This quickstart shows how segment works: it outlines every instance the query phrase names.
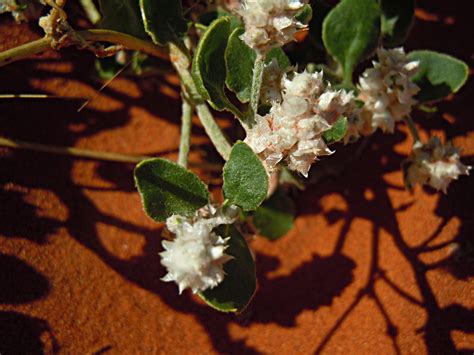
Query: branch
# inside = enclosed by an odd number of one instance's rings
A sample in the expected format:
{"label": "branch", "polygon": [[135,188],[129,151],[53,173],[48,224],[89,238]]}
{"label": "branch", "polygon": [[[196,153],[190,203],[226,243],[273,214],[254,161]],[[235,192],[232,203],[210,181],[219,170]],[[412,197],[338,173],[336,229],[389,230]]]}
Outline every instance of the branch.
{"label": "branch", "polygon": [[[165,59],[169,59],[169,54],[165,47],[158,46],[148,41],[142,40],[127,34],[115,31],[99,29],[91,29],[93,30],[77,31],[77,35],[81,37],[88,42],[105,42],[120,45],[127,49],[140,51],[153,56]],[[20,60],[39,54],[51,48],[51,39],[47,37],[42,38],[10,49],[0,53],[0,67],[11,63]],[[65,46],[70,46],[78,44],[72,41],[71,43],[66,43]]]}

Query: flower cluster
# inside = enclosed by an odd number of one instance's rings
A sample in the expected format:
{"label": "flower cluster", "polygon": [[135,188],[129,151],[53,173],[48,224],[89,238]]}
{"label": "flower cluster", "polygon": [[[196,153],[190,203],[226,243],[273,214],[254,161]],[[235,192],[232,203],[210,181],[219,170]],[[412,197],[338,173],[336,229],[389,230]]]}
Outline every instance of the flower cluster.
{"label": "flower cluster", "polygon": [[174,281],[178,285],[180,294],[185,288],[190,288],[195,293],[215,287],[224,280],[225,273],[222,266],[233,257],[225,254],[228,238],[224,239],[213,231],[217,226],[232,223],[236,220],[239,209],[235,206],[229,206],[224,209],[209,205],[196,212],[195,218],[188,218],[178,215],[174,215],[166,220],[166,228],[175,235],[174,241],[162,241],[165,251],[160,253],[162,265],[166,267],[168,272],[161,280],[166,281]]}
{"label": "flower cluster", "polygon": [[452,181],[457,179],[461,175],[469,175],[470,166],[467,166],[460,162],[459,151],[451,145],[442,145],[438,137],[431,137],[427,144],[423,144],[419,142],[416,143],[410,156],[404,163],[405,183],[411,189],[416,183],[429,185],[435,189],[440,190],[446,193],[449,185]]}
{"label": "flower cluster", "polygon": [[270,50],[275,47],[280,47],[294,40],[295,33],[306,26],[295,19],[296,13],[309,1],[305,0],[244,0],[238,12],[242,17],[245,24],[245,33],[240,37],[246,44],[257,51],[257,53],[264,55]]}
{"label": "flower cluster", "polygon": [[[412,107],[416,102],[414,96],[419,92],[419,87],[410,80],[418,69],[419,63],[416,61],[409,61],[406,56],[403,48],[398,48],[387,50],[380,47],[377,52],[379,62],[373,61],[374,67],[366,70],[359,80],[359,87],[360,91],[359,98],[364,102],[364,106],[360,122],[365,122],[369,121],[373,130],[380,128],[385,132],[393,133],[395,123],[411,113]],[[362,127],[365,123],[359,123]]]}
{"label": "flower cluster", "polygon": [[331,128],[338,118],[351,112],[356,108],[353,94],[342,90],[334,91],[324,83],[322,72],[310,73],[305,71],[301,73],[295,73],[292,79],[285,75],[282,80],[282,102],[274,102],[268,114],[264,116],[256,115],[256,124],[247,130],[247,135],[245,142],[260,156],[270,173],[281,160],[285,159],[289,169],[296,171],[306,176],[312,163],[321,155],[327,155],[332,153],[323,140],[322,135],[325,131]]}

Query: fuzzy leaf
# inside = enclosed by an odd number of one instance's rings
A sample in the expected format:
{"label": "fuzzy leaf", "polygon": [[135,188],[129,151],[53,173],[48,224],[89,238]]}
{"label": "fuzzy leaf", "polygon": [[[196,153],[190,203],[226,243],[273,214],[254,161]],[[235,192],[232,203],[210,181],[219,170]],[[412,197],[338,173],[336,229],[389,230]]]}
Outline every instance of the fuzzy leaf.
{"label": "fuzzy leaf", "polygon": [[232,112],[237,113],[238,109],[230,102],[225,93],[224,88],[226,77],[226,71],[224,55],[230,33],[230,19],[227,17],[223,17],[214,21],[208,28],[199,42],[195,55],[193,59],[192,72],[198,91],[211,105],[215,109],[220,111],[227,109]]}
{"label": "fuzzy leaf", "polygon": [[231,203],[239,206],[245,211],[255,210],[261,204],[265,198],[268,190],[268,177],[265,169],[260,160],[248,145],[239,141],[233,147],[229,159],[224,167],[223,176],[224,183],[223,188],[225,198]]}
{"label": "fuzzy leaf", "polygon": [[383,38],[383,44],[388,47],[394,47],[403,43],[408,35],[413,23],[415,7],[415,0],[380,0],[380,4],[382,13],[381,22],[381,27]]}
{"label": "fuzzy leaf", "polygon": [[277,190],[268,200],[264,201],[262,205],[255,211],[253,218],[253,222],[261,235],[271,240],[275,240],[285,235],[293,226],[295,210],[293,202],[282,190]]}
{"label": "fuzzy leaf", "polygon": [[134,174],[135,178],[135,182],[141,196],[145,211],[149,217],[157,221],[164,221],[174,214],[187,215],[191,215],[197,210],[205,205],[209,202],[209,193],[207,187],[196,175],[182,167],[166,159],[157,158],[142,161],[136,166]]}
{"label": "fuzzy leaf", "polygon": [[347,118],[345,117],[340,117],[331,128],[323,133],[323,138],[325,142],[329,145],[337,142],[344,138],[346,134],[347,130]]}
{"label": "fuzzy leaf", "polygon": [[206,28],[215,20],[224,17],[229,17],[230,21],[230,25],[231,31],[238,27],[242,26],[242,22],[239,17],[232,15],[231,13],[220,8],[214,11],[207,12],[199,16],[197,24],[199,24],[202,28]]}
{"label": "fuzzy leaf", "polygon": [[99,0],[100,10],[102,16],[102,20],[100,23],[100,28],[108,29],[129,34],[138,38],[147,39],[149,38],[144,29],[144,25],[141,17],[139,4],[138,0]]}
{"label": "fuzzy leaf", "polygon": [[256,290],[256,284],[255,263],[245,240],[238,230],[232,225],[228,226],[221,226],[216,229],[216,233],[224,238],[230,237],[226,254],[233,256],[233,259],[224,264],[224,270],[226,275],[222,283],[213,289],[209,289],[199,293],[200,297],[210,306],[222,312],[236,312],[241,313],[251,300]]}
{"label": "fuzzy leaf", "polygon": [[233,259],[224,264],[224,270],[226,274],[224,281],[216,287],[199,293],[200,297],[208,304],[212,307],[220,311],[227,312],[241,312],[248,304],[251,300],[255,292],[256,286],[255,264],[245,240],[238,230],[233,225],[228,226],[222,226],[216,229],[216,233],[225,238],[230,237],[226,254],[233,256]]}
{"label": "fuzzy leaf", "polygon": [[347,84],[352,81],[352,74],[355,67],[362,60],[370,56],[377,47],[380,33],[380,8],[376,1],[372,0],[342,0],[337,6],[332,9],[323,22],[323,41],[326,48],[331,55],[341,64],[344,71],[344,80]]}
{"label": "fuzzy leaf", "polygon": [[445,54],[427,50],[412,51],[408,55],[409,60],[416,60],[420,61],[420,65],[419,70],[412,79],[421,89],[416,98],[420,102],[432,101],[441,99],[450,94],[456,92],[464,85],[468,78],[469,70],[467,64],[460,60],[451,56]]}
{"label": "fuzzy leaf", "polygon": [[150,35],[154,43],[164,45],[170,42],[176,43],[180,41],[186,33],[188,29],[188,23],[183,19],[181,1],[173,0],[139,0],[141,14],[146,32]]}
{"label": "fuzzy leaf", "polygon": [[[225,52],[225,59],[227,71],[226,86],[236,94],[240,102],[249,102],[252,83],[253,70],[256,57],[256,52],[248,46],[239,37],[244,33],[245,29],[241,27],[234,30],[230,35],[227,48]],[[274,57],[277,61],[280,68],[284,69],[291,65],[291,64],[288,58],[281,48],[274,48],[267,54],[266,62],[269,63]]]}

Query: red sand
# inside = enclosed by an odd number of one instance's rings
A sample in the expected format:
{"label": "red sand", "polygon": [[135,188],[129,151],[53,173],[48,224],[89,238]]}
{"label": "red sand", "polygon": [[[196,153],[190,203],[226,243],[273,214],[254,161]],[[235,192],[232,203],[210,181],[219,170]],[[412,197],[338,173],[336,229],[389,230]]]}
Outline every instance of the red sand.
{"label": "red sand", "polygon": [[[54,353],[85,354],[204,353],[357,354],[421,353],[442,354],[474,351],[474,288],[473,284],[474,180],[464,177],[452,186],[447,197],[417,188],[413,195],[404,190],[399,166],[411,143],[405,131],[390,135],[376,135],[360,160],[349,163],[340,178],[324,179],[297,198],[299,216],[293,231],[276,243],[257,238],[252,244],[256,252],[260,287],[250,309],[240,317],[217,313],[189,295],[178,296],[176,286],[159,281],[165,271],[159,266],[160,226],[146,219],[133,184],[131,165],[92,161],[0,148],[0,354]],[[175,157],[178,144],[179,103],[175,81],[161,86],[149,80],[140,82],[119,77],[81,112],[76,112],[82,100],[0,100],[0,133],[6,137],[43,143],[133,154],[155,154]],[[26,61],[0,69],[1,93],[47,93],[71,97],[90,97],[101,85],[89,76],[92,56],[66,49],[59,55],[51,53],[36,61]],[[450,53],[472,64],[473,54],[470,32],[472,25],[470,2],[420,1],[419,17],[407,48],[430,48]],[[464,148],[465,162],[474,164],[473,82],[458,95],[440,105],[440,111],[431,117],[418,113],[416,119],[427,133],[446,131],[448,137]],[[0,50],[36,37],[24,26],[15,26],[5,19],[0,26]],[[194,128],[194,150],[212,152],[201,128]],[[320,161],[315,171],[344,160],[347,153]]]}

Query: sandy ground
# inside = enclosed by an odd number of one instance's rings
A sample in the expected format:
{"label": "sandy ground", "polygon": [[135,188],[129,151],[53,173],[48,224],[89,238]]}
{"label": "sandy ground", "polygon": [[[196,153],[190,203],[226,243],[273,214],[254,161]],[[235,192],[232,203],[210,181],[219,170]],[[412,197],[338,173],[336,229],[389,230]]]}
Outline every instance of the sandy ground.
{"label": "sandy ground", "polygon": [[[190,295],[178,296],[176,286],[158,280],[165,273],[159,263],[161,226],[146,218],[132,182],[132,166],[0,148],[0,354],[64,353],[69,354],[214,354],[272,353],[277,354],[376,354],[407,353],[430,354],[472,353],[474,349],[474,287],[473,282],[474,180],[465,177],[452,186],[447,196],[418,188],[411,194],[404,189],[399,165],[409,151],[411,140],[402,129],[393,135],[376,135],[358,160],[347,162],[347,149],[317,164],[314,174],[344,162],[346,168],[342,174],[321,180],[305,192],[296,196],[298,216],[294,230],[275,243],[258,238],[251,243],[257,254],[259,289],[249,311],[239,317],[215,312]],[[27,141],[131,154],[152,154],[175,158],[178,145],[179,119],[178,88],[174,79],[150,80],[117,79],[78,114],[81,98],[94,96],[101,84],[91,77],[92,57],[72,49],[0,68],[0,93],[49,93],[71,99],[0,100],[0,135]],[[406,48],[429,48],[456,55],[472,65],[473,59],[471,10],[468,1],[425,1],[419,1],[418,19]],[[464,162],[474,165],[473,81],[456,96],[439,105],[439,112],[430,116],[417,112],[415,118],[425,133],[442,134],[464,148]],[[39,36],[24,26],[16,26],[2,16],[0,24],[0,50]],[[216,156],[198,125],[193,132],[194,158]],[[216,178],[205,173],[202,177],[213,184]]]}

